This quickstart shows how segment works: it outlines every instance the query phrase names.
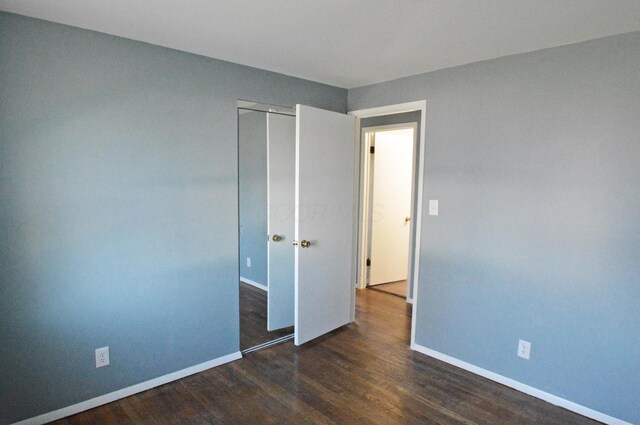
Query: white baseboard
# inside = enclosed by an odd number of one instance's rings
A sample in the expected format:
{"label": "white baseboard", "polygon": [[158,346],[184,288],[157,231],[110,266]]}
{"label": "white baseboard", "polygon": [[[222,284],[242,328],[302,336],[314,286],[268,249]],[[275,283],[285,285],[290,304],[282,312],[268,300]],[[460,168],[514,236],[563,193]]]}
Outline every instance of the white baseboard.
{"label": "white baseboard", "polygon": [[238,351],[188,368],[159,377],[94,398],[44,414],[14,423],[13,425],[38,425],[47,423],[85,411],[147,390],[206,370],[241,358],[242,354]]}
{"label": "white baseboard", "polygon": [[413,344],[411,348],[416,351],[486,378],[524,393],[592,419],[611,425],[632,425],[632,424],[567,400],[495,373],[455,358],[423,346],[418,344]]}
{"label": "white baseboard", "polygon": [[406,300],[407,303],[412,304],[413,304],[413,298],[407,297]]}
{"label": "white baseboard", "polygon": [[253,286],[260,289],[265,291],[268,292],[268,287],[265,285],[254,281],[243,277],[241,275],[240,280],[240,281]]}

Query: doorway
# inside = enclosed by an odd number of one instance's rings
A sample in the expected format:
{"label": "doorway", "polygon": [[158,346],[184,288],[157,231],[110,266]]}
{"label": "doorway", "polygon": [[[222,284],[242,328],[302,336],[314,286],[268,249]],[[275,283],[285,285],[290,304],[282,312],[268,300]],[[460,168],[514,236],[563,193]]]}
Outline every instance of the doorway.
{"label": "doorway", "polygon": [[412,205],[410,217],[410,229],[407,284],[408,288],[406,302],[411,304],[412,317],[411,326],[411,348],[415,346],[415,329],[419,287],[418,280],[420,269],[420,244],[422,224],[425,142],[426,100],[417,101],[352,111],[349,113],[357,118],[357,127],[359,159],[359,200],[356,257],[357,267],[353,301],[353,306],[355,311],[355,291],[365,289],[367,285],[368,268],[367,263],[369,242],[368,241],[369,234],[368,217],[371,194],[366,185],[369,180],[369,163],[370,147],[367,142],[365,129],[373,127],[382,127],[392,125],[405,124],[405,128],[415,123],[414,140],[412,194]]}
{"label": "doorway", "polygon": [[365,167],[364,190],[368,192],[368,204],[365,211],[367,239],[366,252],[366,270],[365,283],[366,287],[408,299],[409,284],[411,224],[413,205],[413,196],[415,184],[415,159],[417,123],[396,124],[361,128],[369,154],[365,159]]}

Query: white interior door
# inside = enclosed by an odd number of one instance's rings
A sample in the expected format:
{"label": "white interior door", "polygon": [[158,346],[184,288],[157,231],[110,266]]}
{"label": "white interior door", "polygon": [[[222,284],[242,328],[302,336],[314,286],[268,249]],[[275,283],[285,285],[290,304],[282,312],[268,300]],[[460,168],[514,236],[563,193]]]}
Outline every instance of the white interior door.
{"label": "white interior door", "polygon": [[375,133],[375,151],[373,161],[373,192],[371,221],[370,280],[369,284],[373,285],[406,280],[408,275],[410,229],[413,165],[413,150],[414,138],[413,129],[380,131]]}
{"label": "white interior door", "polygon": [[269,331],[294,326],[294,248],[293,244],[295,227],[294,223],[295,167],[295,130],[296,120],[294,116],[271,113],[267,113],[267,161],[268,191],[268,231],[269,235],[268,248],[268,298],[267,327]]}
{"label": "white interior door", "polygon": [[351,296],[354,289],[353,272],[353,250],[355,167],[355,117],[301,105],[297,105],[296,126],[296,185],[295,189],[296,239],[298,243],[295,250],[295,344],[299,345],[346,324],[351,321]]}

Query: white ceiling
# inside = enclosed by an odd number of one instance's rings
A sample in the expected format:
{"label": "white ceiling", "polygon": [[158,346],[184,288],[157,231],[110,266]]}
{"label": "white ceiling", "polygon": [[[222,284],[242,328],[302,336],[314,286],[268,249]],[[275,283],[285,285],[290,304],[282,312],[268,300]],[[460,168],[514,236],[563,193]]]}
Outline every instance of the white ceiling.
{"label": "white ceiling", "polygon": [[107,33],[343,87],[350,88],[477,61],[597,38],[610,35],[640,30],[640,0],[173,0],[0,0],[0,10],[7,11]]}

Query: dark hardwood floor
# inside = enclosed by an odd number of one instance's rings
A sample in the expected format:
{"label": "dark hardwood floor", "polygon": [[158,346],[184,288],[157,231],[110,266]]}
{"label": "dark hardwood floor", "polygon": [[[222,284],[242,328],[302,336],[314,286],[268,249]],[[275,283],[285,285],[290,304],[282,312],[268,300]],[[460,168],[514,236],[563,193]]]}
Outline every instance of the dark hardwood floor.
{"label": "dark hardwood floor", "polygon": [[270,332],[267,329],[267,293],[260,289],[240,281],[240,349],[244,350],[258,345],[293,333],[293,327],[283,329]]}
{"label": "dark hardwood floor", "polygon": [[300,347],[295,347],[291,341],[247,355],[242,359],[56,422],[57,425],[108,424],[387,424],[592,424],[596,422],[418,353],[409,350],[410,306],[401,298],[370,290],[358,290],[356,322]]}

